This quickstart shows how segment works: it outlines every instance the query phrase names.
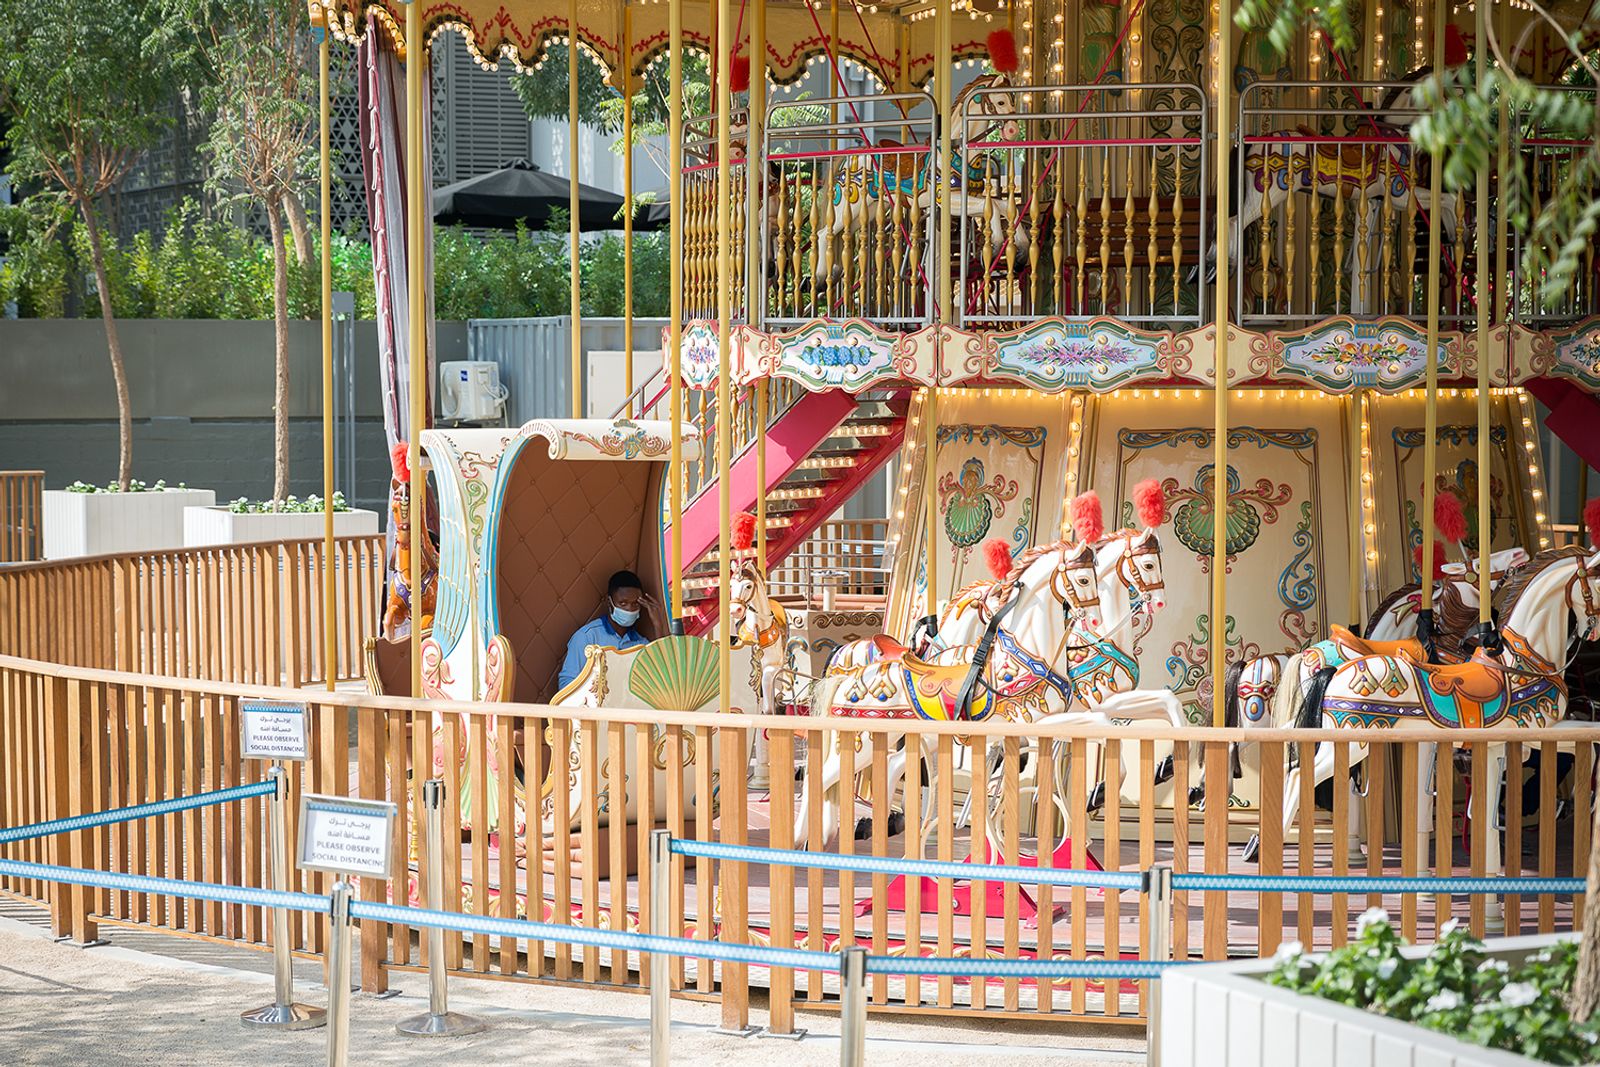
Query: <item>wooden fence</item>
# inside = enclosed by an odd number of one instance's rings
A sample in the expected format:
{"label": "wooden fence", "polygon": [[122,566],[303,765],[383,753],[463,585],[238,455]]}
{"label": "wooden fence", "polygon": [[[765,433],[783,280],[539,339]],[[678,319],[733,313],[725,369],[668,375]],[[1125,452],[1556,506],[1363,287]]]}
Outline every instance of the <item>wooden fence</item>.
{"label": "wooden fence", "polygon": [[[36,563],[0,569],[0,653],[63,664],[207,680],[302,686],[325,678],[321,601],[326,561],[323,540],[309,540],[218,546]],[[335,539],[333,559],[336,640],[334,678],[360,678],[365,639],[378,633],[385,563],[383,537],[370,535]]]}
{"label": "wooden fence", "polygon": [[37,560],[42,557],[42,499],[44,471],[0,471],[0,563],[13,563]]}
{"label": "wooden fence", "polygon": [[[1170,861],[1178,872],[1585,874],[1599,727],[1438,732],[1425,738],[1388,731],[1235,731],[824,720],[435,702],[313,692],[313,760],[289,770],[293,789],[391,800],[401,808],[393,844],[400,871],[390,882],[362,879],[363,899],[413,901],[426,862],[414,784],[442,772],[446,789],[446,860],[447,909],[620,929],[653,928],[645,845],[652,825],[697,840],[960,860],[987,837],[1006,859],[1030,851],[1044,864],[1130,870]],[[889,877],[676,859],[666,929],[697,938],[824,948],[863,943],[876,953],[1062,958],[1139,957],[1147,940],[1147,916],[1137,893],[1025,885],[994,890],[929,878],[895,905]],[[265,770],[238,758],[237,702],[244,696],[305,700],[307,693],[103,671],[0,657],[0,825],[13,825],[252,781]],[[1507,934],[1572,928],[1582,904],[1564,896],[1486,898],[1178,892],[1173,947],[1179,959],[1269,954],[1290,937],[1319,948],[1344,943],[1353,918],[1371,904],[1388,905],[1407,938],[1430,940],[1446,917],[1460,917],[1481,935],[1500,911]],[[263,805],[249,802],[0,847],[0,856],[258,886],[267,868]],[[1144,984],[875,977],[871,1003],[884,1010],[1137,1021],[1144,1009]],[[98,921],[134,922],[259,945],[267,935],[259,914],[219,905],[2,879],[0,889],[49,902],[59,934],[90,938]],[[638,957],[499,937],[451,938],[451,966],[465,973],[638,986]],[[721,999],[726,1024],[746,1020],[752,979],[769,986],[772,1028],[787,1030],[797,1006],[831,1006],[837,988],[827,974],[673,962],[677,987]],[[1228,744],[1241,740],[1259,752],[1264,806],[1282,805],[1291,753],[1308,767],[1317,742],[1331,743],[1335,784],[1365,755],[1364,791],[1336,788],[1326,811],[1304,790],[1287,823],[1232,807]],[[1199,807],[1124,802],[1112,787],[1104,811],[1090,811],[1086,798],[1105,766],[1151,781],[1166,751],[1175,752],[1174,796],[1198,787]],[[820,794],[805,795],[794,769],[818,781],[832,738],[848,779],[860,772],[864,795],[836,841],[822,839]],[[364,921],[361,930],[362,984],[385,989],[389,971],[423,966],[415,929]],[[1497,790],[1486,788],[1495,746],[1504,744],[1513,772],[1504,799],[1505,862],[1490,870]],[[993,767],[994,804],[974,803],[969,827],[957,826],[974,768]],[[1431,766],[1438,774],[1432,845],[1414,824],[1420,784]],[[890,772],[901,745],[926,754],[925,776],[912,765],[902,795],[891,796]],[[322,931],[309,919],[293,926],[297,946],[318,950]],[[1251,830],[1261,833],[1260,864],[1243,861],[1241,843]],[[765,766],[750,767],[754,731],[766,730]],[[295,874],[296,887],[326,890],[322,876]],[[849,832],[861,816],[872,820],[864,841]],[[803,838],[795,831],[802,804],[810,825]],[[434,751],[462,754],[436,769]]]}

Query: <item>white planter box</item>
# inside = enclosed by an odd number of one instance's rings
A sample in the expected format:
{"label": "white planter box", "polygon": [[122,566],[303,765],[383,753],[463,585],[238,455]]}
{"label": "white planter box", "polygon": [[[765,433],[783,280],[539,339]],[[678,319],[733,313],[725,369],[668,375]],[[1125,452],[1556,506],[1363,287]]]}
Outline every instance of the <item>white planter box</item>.
{"label": "white planter box", "polygon": [[185,542],[185,508],[215,504],[215,494],[212,490],[168,488],[126,493],[82,493],[59,490],[44,490],[42,511],[45,559],[182,548]]}
{"label": "white planter box", "polygon": [[[1537,1067],[1542,1061],[1461,1041],[1444,1034],[1312,996],[1305,996],[1267,984],[1263,979],[1274,967],[1268,959],[1171,968],[1161,979],[1161,1017],[1158,1037],[1162,1067],[1384,1067],[1391,1064],[1436,1067]],[[1575,935],[1557,934],[1491,940],[1486,944],[1490,954],[1513,961]],[[1408,958],[1425,955],[1428,945],[1403,950]]]}
{"label": "white planter box", "polygon": [[[183,514],[183,544],[187,547],[198,547],[210,545],[321,538],[326,530],[323,513],[233,513],[225,506],[188,507]],[[335,536],[351,536],[377,533],[379,529],[378,513],[368,510],[358,509],[334,514]]]}

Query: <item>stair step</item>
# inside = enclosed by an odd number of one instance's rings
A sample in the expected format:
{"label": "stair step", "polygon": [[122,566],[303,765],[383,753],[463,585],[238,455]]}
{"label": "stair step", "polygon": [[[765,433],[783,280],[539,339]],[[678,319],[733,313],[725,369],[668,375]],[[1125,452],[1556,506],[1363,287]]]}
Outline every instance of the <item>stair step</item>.
{"label": "stair step", "polygon": [[779,487],[768,492],[767,497],[769,504],[787,501],[800,501],[820,499],[827,495],[826,490],[822,485],[813,483],[809,484],[793,484],[785,483]]}
{"label": "stair step", "polygon": [[857,467],[865,455],[859,450],[850,450],[846,452],[832,453],[816,453],[800,461],[797,465],[797,469],[818,471],[831,470],[845,470]]}

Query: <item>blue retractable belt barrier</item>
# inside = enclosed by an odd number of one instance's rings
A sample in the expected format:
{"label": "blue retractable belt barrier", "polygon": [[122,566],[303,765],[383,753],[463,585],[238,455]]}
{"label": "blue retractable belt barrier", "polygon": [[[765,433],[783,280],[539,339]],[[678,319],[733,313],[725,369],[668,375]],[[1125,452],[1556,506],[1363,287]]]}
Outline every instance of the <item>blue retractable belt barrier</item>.
{"label": "blue retractable belt barrier", "polygon": [[10,828],[0,829],[0,844],[7,843],[149,817],[272,794],[277,788],[272,780],[226,788],[189,796],[185,796]]}
{"label": "blue retractable belt barrier", "polygon": [[1187,961],[1158,962],[1141,960],[1063,960],[979,959],[939,957],[914,957],[871,955],[867,960],[868,973],[937,976],[968,976],[972,977],[1130,980],[1159,978],[1162,971],[1170,967],[1186,965]]}
{"label": "blue retractable belt barrier", "polygon": [[151,893],[192,899],[311,912],[329,912],[330,896],[243,887],[80,869],[54,865],[0,859],[0,876],[36,879],[122,891]]}
{"label": "blue retractable belt barrier", "polygon": [[731,861],[894,875],[1001,881],[1062,886],[1138,890],[1143,886],[1143,873],[950,862],[776,849],[673,838],[670,851],[679,855]]}
{"label": "blue retractable belt barrier", "polygon": [[1274,892],[1440,894],[1465,895],[1564,894],[1583,893],[1585,880],[1576,878],[1437,877],[1295,876],[1174,873],[1171,881],[1175,890]]}
{"label": "blue retractable belt barrier", "polygon": [[413,926],[435,926],[454,931],[494,935],[530,940],[543,940],[622,951],[653,952],[761,966],[830,971],[839,970],[839,957],[836,953],[737,944],[680,937],[652,935],[514,919],[497,918],[372,902],[352,901],[352,918],[377,920]]}

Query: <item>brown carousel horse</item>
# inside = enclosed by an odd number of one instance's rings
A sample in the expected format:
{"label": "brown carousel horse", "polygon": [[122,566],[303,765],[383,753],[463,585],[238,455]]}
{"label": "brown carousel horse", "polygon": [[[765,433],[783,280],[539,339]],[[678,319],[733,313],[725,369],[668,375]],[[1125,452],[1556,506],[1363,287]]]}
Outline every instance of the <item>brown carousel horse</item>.
{"label": "brown carousel horse", "polygon": [[[391,529],[394,536],[394,550],[391,562],[389,592],[382,628],[383,636],[393,641],[409,636],[412,613],[412,598],[409,586],[411,572],[412,534],[410,523],[410,471],[407,458],[407,443],[399,442],[391,451],[393,473],[390,494]],[[431,629],[437,593],[438,553],[423,528],[421,570],[420,626],[424,632]]]}

